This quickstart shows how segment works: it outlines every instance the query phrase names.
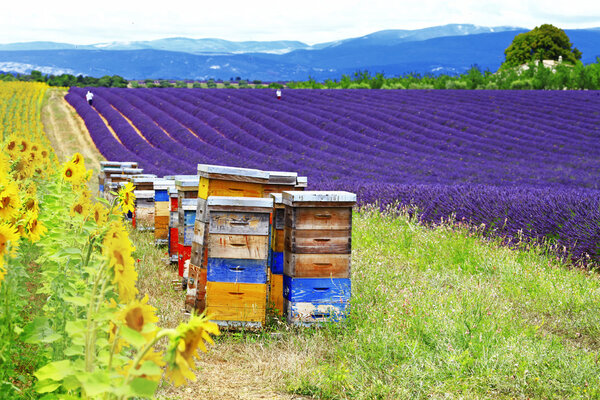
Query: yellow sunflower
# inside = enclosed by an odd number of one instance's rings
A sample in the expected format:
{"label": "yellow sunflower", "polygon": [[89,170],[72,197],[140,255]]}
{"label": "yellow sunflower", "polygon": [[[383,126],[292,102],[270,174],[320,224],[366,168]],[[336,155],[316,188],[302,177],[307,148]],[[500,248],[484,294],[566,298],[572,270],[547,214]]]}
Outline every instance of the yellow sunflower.
{"label": "yellow sunflower", "polygon": [[27,197],[25,201],[22,204],[22,208],[26,213],[30,212],[36,214],[40,213],[39,212],[39,202],[35,196],[33,197]]}
{"label": "yellow sunflower", "polygon": [[158,321],[158,317],[155,315],[156,309],[152,306],[147,304],[148,300],[147,293],[142,300],[134,300],[131,302],[116,314],[117,320],[129,328],[141,333],[149,340],[155,337],[156,329],[150,329],[144,327],[148,324],[152,324]]}
{"label": "yellow sunflower", "polygon": [[108,217],[109,211],[103,204],[99,203],[95,203],[92,209],[92,217],[98,226],[104,226],[108,221]]}
{"label": "yellow sunflower", "polygon": [[0,188],[0,220],[7,220],[16,216],[20,207],[20,201],[18,187],[15,182],[7,182],[3,188]]}
{"label": "yellow sunflower", "polygon": [[132,182],[128,182],[125,186],[120,189],[118,193],[119,201],[120,206],[124,213],[133,212],[135,208],[135,196],[133,193],[134,186]]}
{"label": "yellow sunflower", "polygon": [[70,206],[70,216],[80,216],[84,218],[88,216],[90,209],[91,205],[88,198],[82,195]]}
{"label": "yellow sunflower", "polygon": [[30,163],[24,158],[19,158],[13,165],[15,179],[22,181],[27,179],[31,177],[34,173],[34,169],[31,163]]}
{"label": "yellow sunflower", "polygon": [[78,152],[74,154],[71,160],[72,163],[82,166],[84,169],[85,167],[84,157]]}
{"label": "yellow sunflower", "polygon": [[[137,371],[145,364],[151,363],[155,365],[154,370],[154,374],[131,374],[137,376],[141,378],[159,382],[162,376],[162,368],[165,364],[163,360],[163,352],[161,351],[157,352],[150,350],[144,356],[141,361],[136,368]],[[125,376],[127,375],[133,364],[133,359],[131,361],[118,370],[119,373]],[[149,370],[149,368],[145,368],[145,370]]]}
{"label": "yellow sunflower", "polygon": [[26,224],[27,231],[27,235],[31,242],[34,243],[40,240],[41,236],[42,236],[47,232],[47,228],[43,224],[38,218],[37,214],[31,214],[27,220],[27,226]]}
{"label": "yellow sunflower", "polygon": [[109,265],[113,270],[114,273],[112,283],[116,284],[121,302],[126,303],[134,299],[138,291],[135,285],[138,275],[135,269],[134,260],[131,254],[135,249],[131,244],[130,240],[115,240],[111,237],[105,237],[103,244],[103,254],[109,260]]}
{"label": "yellow sunflower", "polygon": [[106,244],[109,241],[118,241],[118,242],[122,241],[129,240],[129,237],[127,231],[124,226],[122,222],[116,221],[111,223],[109,229],[106,234],[104,240]]}
{"label": "yellow sunflower", "polygon": [[62,170],[62,177],[65,181],[76,184],[80,183],[84,179],[85,169],[82,165],[73,163],[72,161],[64,163]]}
{"label": "yellow sunflower", "polygon": [[20,146],[20,150],[19,150],[21,154],[26,154],[29,150],[30,152],[31,144],[27,139],[22,138],[17,142]]}
{"label": "yellow sunflower", "polygon": [[44,146],[40,146],[40,148],[39,153],[42,160],[46,162],[49,161],[50,157],[50,151],[45,147]]}
{"label": "yellow sunflower", "polygon": [[187,378],[192,381],[196,381],[196,376],[192,371],[195,367],[194,357],[199,358],[198,349],[206,353],[206,346],[204,342],[214,343],[210,335],[219,335],[219,331],[218,326],[214,323],[209,321],[205,315],[198,316],[192,315],[188,323],[179,325],[176,330],[177,333],[170,338],[170,342],[167,351],[167,369],[166,376],[177,386],[184,384]]}
{"label": "yellow sunflower", "polygon": [[19,239],[20,237],[17,230],[14,226],[5,222],[0,224],[0,257],[2,257],[10,252],[14,256],[19,245]]}
{"label": "yellow sunflower", "polygon": [[2,181],[8,178],[8,174],[11,168],[10,163],[11,160],[6,153],[2,152],[0,152],[0,185],[2,185]]}
{"label": "yellow sunflower", "polygon": [[9,155],[11,159],[13,159],[17,156],[20,151],[20,145],[19,140],[15,135],[11,135],[6,142],[5,147],[6,153]]}

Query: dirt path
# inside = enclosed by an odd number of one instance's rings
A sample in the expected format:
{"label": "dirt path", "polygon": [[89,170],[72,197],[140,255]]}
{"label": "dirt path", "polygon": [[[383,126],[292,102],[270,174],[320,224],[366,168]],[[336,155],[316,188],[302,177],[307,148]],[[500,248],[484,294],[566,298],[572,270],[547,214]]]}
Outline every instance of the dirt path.
{"label": "dirt path", "polygon": [[[42,110],[42,120],[45,132],[53,147],[57,156],[61,162],[68,160],[76,152],[81,153],[85,160],[87,168],[93,168],[96,174],[100,169],[100,161],[105,159],[99,152],[90,137],[83,121],[72,107],[68,104],[64,98],[66,93],[65,89],[49,88]],[[97,185],[97,179],[92,178],[91,185]]]}

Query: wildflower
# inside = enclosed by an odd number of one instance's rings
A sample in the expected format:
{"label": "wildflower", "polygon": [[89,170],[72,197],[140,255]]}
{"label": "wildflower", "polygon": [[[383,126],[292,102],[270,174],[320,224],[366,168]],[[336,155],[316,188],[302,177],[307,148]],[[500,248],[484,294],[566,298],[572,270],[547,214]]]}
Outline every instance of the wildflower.
{"label": "wildflower", "polygon": [[127,236],[124,240],[116,240],[110,236],[104,238],[103,251],[104,256],[108,258],[110,267],[112,268],[114,273],[112,283],[117,285],[119,296],[122,302],[128,302],[134,299],[138,291],[135,285],[137,278],[137,272],[135,271],[133,259],[130,254],[135,250]]}
{"label": "wildflower", "polygon": [[71,160],[72,163],[78,165],[79,165],[84,168],[85,168],[85,165],[83,156],[79,153],[78,152],[74,154]]}
{"label": "wildflower", "polygon": [[148,324],[156,323],[158,319],[155,314],[156,310],[153,306],[147,304],[148,300],[147,293],[142,300],[134,300],[127,305],[127,306],[117,313],[117,319],[126,326],[131,329],[141,333],[149,340],[155,336],[156,330],[151,331],[143,328]]}
{"label": "wildflower", "polygon": [[0,224],[0,258],[9,253],[9,247],[12,255],[14,255],[18,246],[18,241],[20,237],[15,227],[5,222]]}
{"label": "wildflower", "polygon": [[124,187],[120,189],[118,193],[120,206],[124,213],[133,212],[135,207],[135,196],[133,193],[134,185],[129,181]]}
{"label": "wildflower", "polygon": [[172,336],[167,351],[167,377],[177,386],[184,384],[186,378],[192,381],[196,381],[196,376],[192,371],[195,367],[194,357],[199,358],[198,349],[206,353],[206,347],[203,341],[214,343],[210,335],[219,335],[219,331],[218,326],[214,323],[209,321],[205,315],[198,316],[192,315],[188,323],[179,325],[176,330],[176,334]]}
{"label": "wildflower", "polygon": [[98,226],[103,226],[108,220],[108,215],[109,211],[105,206],[100,203],[95,203],[92,209],[92,217]]}
{"label": "wildflower", "polygon": [[70,211],[70,216],[74,216],[78,215],[83,217],[87,217],[90,211],[90,204],[89,200],[85,195],[81,195],[71,206]]}
{"label": "wildflower", "polygon": [[11,218],[16,216],[20,207],[20,201],[18,193],[18,187],[15,182],[10,182],[5,185],[3,189],[0,189],[0,220],[7,220]]}
{"label": "wildflower", "polygon": [[85,168],[82,165],[76,164],[71,161],[64,163],[62,170],[62,177],[65,181],[76,184],[82,181],[83,176],[85,172]]}
{"label": "wildflower", "polygon": [[43,224],[38,218],[37,214],[33,215],[32,213],[29,218],[26,226],[28,234],[28,237],[32,243],[39,241],[41,237],[47,232],[47,228]]}

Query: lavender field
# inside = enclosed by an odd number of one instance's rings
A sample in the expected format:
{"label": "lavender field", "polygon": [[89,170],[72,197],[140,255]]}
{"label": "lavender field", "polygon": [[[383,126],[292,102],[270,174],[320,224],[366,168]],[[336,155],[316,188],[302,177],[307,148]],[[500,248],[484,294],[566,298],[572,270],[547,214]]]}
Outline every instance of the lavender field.
{"label": "lavender field", "polygon": [[423,221],[433,222],[453,216],[479,226],[484,224],[486,231],[512,239],[545,238],[570,251],[574,259],[583,259],[586,253],[598,261],[600,238],[600,92],[591,91],[309,90],[285,90],[280,101],[271,90],[178,89],[139,89],[91,88],[95,94],[93,108],[83,98],[87,89],[72,88],[66,98],[82,117],[99,151],[109,160],[136,161],[148,172],[159,175],[196,173],[196,164],[204,163],[274,170],[293,171],[308,176],[310,189],[341,189],[357,192],[360,202],[413,206]]}

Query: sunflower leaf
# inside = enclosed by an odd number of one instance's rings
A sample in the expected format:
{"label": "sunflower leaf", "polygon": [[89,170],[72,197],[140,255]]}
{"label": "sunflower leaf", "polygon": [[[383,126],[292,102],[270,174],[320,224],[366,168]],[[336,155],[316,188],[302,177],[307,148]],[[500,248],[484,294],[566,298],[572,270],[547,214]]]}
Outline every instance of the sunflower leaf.
{"label": "sunflower leaf", "polygon": [[141,348],[146,342],[146,340],[142,334],[126,326],[122,326],[120,330],[121,335],[126,341],[132,345],[137,348]]}
{"label": "sunflower leaf", "polygon": [[155,393],[158,386],[158,382],[146,379],[140,378],[134,378],[129,384],[130,389],[132,394],[136,396],[145,397],[153,397]]}

